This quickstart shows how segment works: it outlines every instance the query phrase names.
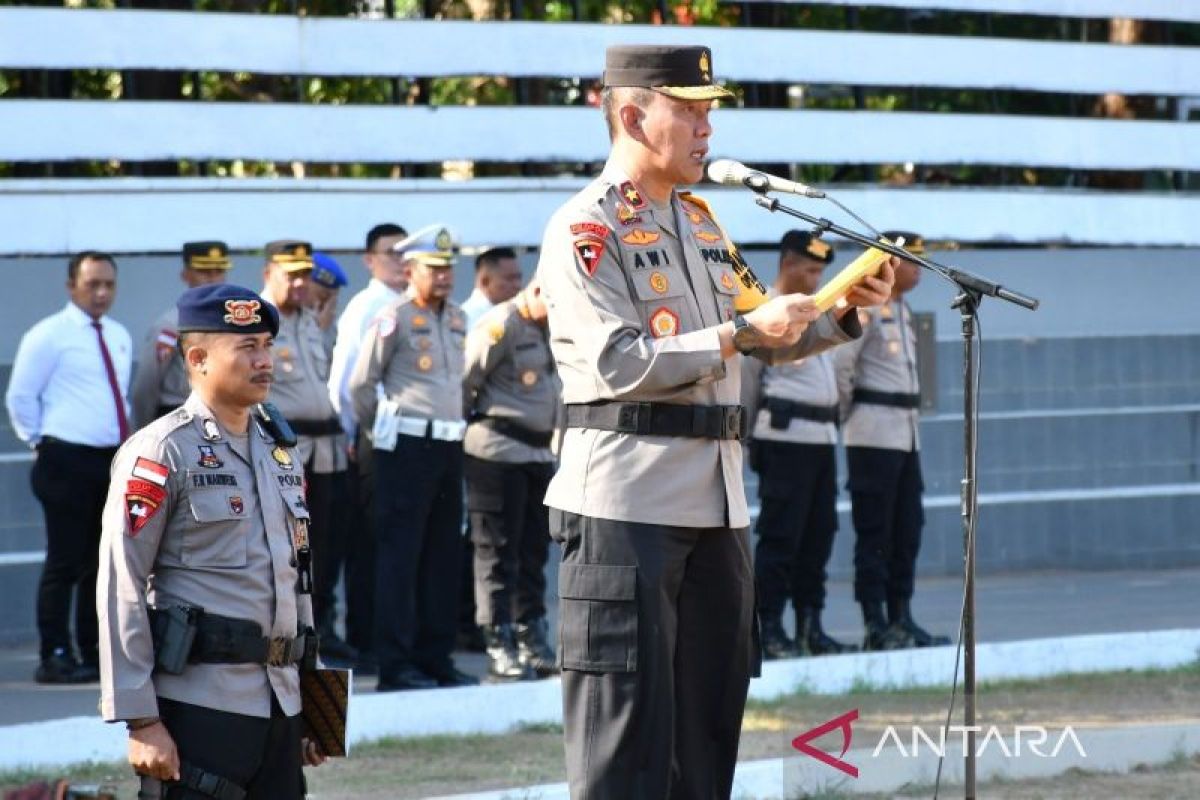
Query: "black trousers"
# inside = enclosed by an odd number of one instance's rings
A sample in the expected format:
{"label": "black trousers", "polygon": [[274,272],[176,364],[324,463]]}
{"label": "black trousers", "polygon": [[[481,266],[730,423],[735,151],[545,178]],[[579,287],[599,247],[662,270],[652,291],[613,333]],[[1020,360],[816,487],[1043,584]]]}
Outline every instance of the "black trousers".
{"label": "black trousers", "polygon": [[553,465],[548,463],[503,463],[466,456],[467,503],[474,554],[475,621],[480,625],[497,625],[515,622],[526,623],[545,616],[545,569],[549,548],[548,512],[543,500],[553,472]]}
{"label": "black trousers", "polygon": [[855,552],[855,599],[860,602],[876,603],[911,599],[924,519],[922,500],[923,483],[918,452],[864,447],[847,447],[848,482],[852,503],[852,517],[856,533]]}
{"label": "black trousers", "polygon": [[790,598],[797,611],[805,607],[823,609],[825,600],[826,566],[830,557],[837,526],[836,501],[836,460],[833,446],[756,440],[752,446],[756,449],[761,507],[756,529],[759,538],[755,552],[755,573],[759,608],[764,617],[780,617]]}
{"label": "black trousers", "polygon": [[462,444],[400,435],[394,451],[375,450],[377,557],[375,639],[381,680],[410,665],[431,673],[443,673],[453,665],[451,655],[455,643],[460,569],[463,463]]}
{"label": "black trousers", "polygon": [[345,472],[317,474],[311,470],[311,461],[305,465],[306,501],[310,516],[310,538],[313,562],[313,584],[312,603],[317,628],[319,632],[334,631],[337,615],[336,589],[345,557],[344,516],[335,504],[344,494]]}
{"label": "black trousers", "polygon": [[[306,792],[301,753],[301,716],[286,717],[273,696],[270,719],[221,711],[159,697],[158,702],[160,716],[176,744],[181,761],[230,781],[246,790],[246,800],[303,800]],[[161,795],[159,780],[142,777],[139,798],[165,798],[169,800],[211,800],[211,796],[175,785]]]}
{"label": "black trousers", "polygon": [[562,678],[566,762],[571,795],[576,800],[717,800],[731,795],[741,723],[750,679],[759,662],[748,529],[698,529],[596,519],[550,509],[551,535],[561,544],[559,654]]}
{"label": "black trousers", "polygon": [[46,556],[39,584],[36,613],[41,657],[45,658],[60,647],[71,653],[70,612],[74,598],[75,636],[79,656],[85,663],[96,664],[98,660],[98,625],[95,600],[102,513],[109,486],[109,468],[117,448],[95,448],[45,438],[39,445],[31,476],[31,488],[43,507],[47,540]]}
{"label": "black trousers", "polygon": [[345,488],[348,501],[345,509],[339,509],[339,514],[344,513],[346,521],[346,559],[345,563],[346,627],[347,641],[361,652],[373,651],[375,586],[377,573],[376,556],[374,479],[374,453],[369,439],[361,432],[356,439],[356,461],[350,464],[346,477]]}

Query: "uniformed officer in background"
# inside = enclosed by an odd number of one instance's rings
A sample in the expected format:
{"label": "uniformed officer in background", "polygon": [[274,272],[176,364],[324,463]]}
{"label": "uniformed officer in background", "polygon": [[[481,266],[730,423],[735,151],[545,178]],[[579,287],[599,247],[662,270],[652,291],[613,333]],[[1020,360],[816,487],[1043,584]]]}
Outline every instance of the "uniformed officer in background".
{"label": "uniformed officer in background", "polygon": [[[173,303],[149,329],[139,353],[130,393],[135,425],[141,427],[181,405],[190,393],[186,372],[177,345],[177,308]],[[224,281],[232,265],[226,243],[219,241],[185,242],[182,247],[183,267],[179,277],[190,288]]]}
{"label": "uniformed officer in background", "polygon": [[[826,568],[837,527],[835,446],[837,442],[838,393],[832,352],[824,352],[798,361],[768,366],[758,359],[743,359],[742,393],[745,405],[754,420],[751,465],[759,475],[758,489],[761,505],[756,527],[755,576],[763,653],[767,659],[846,652],[852,648],[835,640],[823,631],[820,618],[825,599]],[[833,246],[803,230],[790,230],[782,237],[775,294],[816,293],[824,268],[835,260]],[[789,600],[794,604],[796,640],[788,638],[781,617]]]}
{"label": "uniformed officer in background", "polygon": [[323,761],[315,746],[301,738],[298,661],[316,659],[308,584],[309,552],[302,465],[295,450],[283,447],[250,409],[267,398],[272,376],[271,344],[279,323],[276,310],[252,291],[230,284],[187,289],[178,301],[179,342],[193,389],[183,406],[135,434],[116,455],[104,516],[97,598],[101,636],[101,714],[106,721],[125,721],[129,729],[129,762],[143,777],[141,798],[240,797],[239,789],[251,800],[300,800],[305,794],[302,764]]}
{"label": "uniformed officer in background", "polygon": [[[451,657],[455,642],[460,576],[464,423],[462,392],[466,319],[451,297],[455,243],[448,228],[437,226],[410,237],[405,248],[410,280],[404,297],[384,307],[367,330],[348,386],[360,425],[371,426],[375,462],[377,562],[375,646],[379,665],[379,692],[472,684],[479,681],[457,670]],[[382,383],[384,396],[380,398],[376,387]]]}
{"label": "uniformed officer in background", "polygon": [[468,337],[464,390],[468,426],[464,442],[467,503],[474,554],[474,582],[476,621],[483,632],[489,659],[489,676],[503,681],[556,673],[555,656],[547,641],[544,570],[548,555],[549,535],[544,496],[554,470],[554,456],[550,448],[559,402],[559,387],[548,342],[546,307],[536,280],[516,296],[487,312]]}
{"label": "uniformed officer in background", "polygon": [[[919,266],[902,260],[896,268],[896,282],[888,304],[860,313],[864,332],[862,339],[836,353],[840,401],[844,417],[843,434],[846,447],[853,522],[856,531],[854,592],[864,617],[864,651],[949,644],[948,637],[931,635],[913,620],[910,607],[924,517],[919,449],[919,381],[916,357],[916,333],[911,311],[902,296],[916,286],[920,277]],[[904,236],[906,250],[921,256],[926,251],[922,237],[912,232],[890,231],[883,234],[892,241]]]}
{"label": "uniformed officer in background", "polygon": [[[788,362],[856,337],[859,318],[842,310],[821,315],[806,295],[777,296],[740,315],[734,309],[740,286],[763,292],[703,200],[674,189],[701,180],[711,132],[708,115],[713,100],[732,96],[713,82],[710,50],[692,46],[621,46],[608,49],[602,103],[613,144],[604,172],[554,214],[547,226],[537,273],[549,311],[550,344],[563,385],[566,425],[558,470],[547,492],[552,536],[564,547],[559,575],[560,646],[567,770],[572,796],[592,798],[717,798],[731,795],[745,695],[757,661],[748,511],[742,478],[740,372],[725,363],[740,352]],[[854,290],[852,303],[884,302],[891,288],[890,269]]]}
{"label": "uniformed officer in background", "polygon": [[306,500],[311,520],[314,582],[313,604],[324,657],[341,662],[353,662],[358,653],[336,634],[336,586],[344,543],[337,536],[333,518],[337,479],[343,479],[347,464],[346,439],[328,393],[331,346],[320,326],[317,314],[310,308],[313,265],[311,243],[297,240],[280,240],[266,244],[263,297],[279,310],[279,327],[274,346],[275,373],[269,398],[299,438],[296,447],[306,474]]}

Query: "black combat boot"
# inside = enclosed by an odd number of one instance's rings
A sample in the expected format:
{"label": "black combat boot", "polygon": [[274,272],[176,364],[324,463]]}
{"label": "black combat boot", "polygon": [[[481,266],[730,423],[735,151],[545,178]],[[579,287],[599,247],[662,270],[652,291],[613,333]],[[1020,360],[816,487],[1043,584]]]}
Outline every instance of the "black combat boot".
{"label": "black combat boot", "polygon": [[806,607],[797,610],[796,616],[797,628],[796,644],[802,655],[809,655],[816,656],[828,654],[838,654],[858,651],[856,646],[840,642],[827,635],[822,628],[819,609]]}
{"label": "black combat boot", "polygon": [[884,616],[883,604],[878,602],[862,602],[862,608],[865,631],[862,648],[863,652],[902,649],[916,646],[910,634],[900,626],[888,624]]}
{"label": "black combat boot", "polygon": [[525,679],[532,676],[521,663],[518,654],[513,628],[509,623],[482,627],[483,637],[486,644],[486,652],[489,659],[488,678],[497,681],[513,681]]}
{"label": "black combat boot", "polygon": [[541,679],[558,673],[555,654],[548,642],[548,624],[545,618],[539,618],[526,623],[518,623],[516,627],[516,638],[520,663],[533,672]]}
{"label": "black combat boot", "polygon": [[917,647],[947,646],[951,643],[950,637],[931,634],[919,626],[913,619],[911,615],[910,602],[906,600],[888,600],[888,607],[889,618],[893,626],[903,629],[910,637]]}
{"label": "black combat boot", "polygon": [[799,657],[800,653],[794,641],[788,637],[783,627],[780,615],[760,615],[761,639],[762,652],[764,660],[774,660]]}

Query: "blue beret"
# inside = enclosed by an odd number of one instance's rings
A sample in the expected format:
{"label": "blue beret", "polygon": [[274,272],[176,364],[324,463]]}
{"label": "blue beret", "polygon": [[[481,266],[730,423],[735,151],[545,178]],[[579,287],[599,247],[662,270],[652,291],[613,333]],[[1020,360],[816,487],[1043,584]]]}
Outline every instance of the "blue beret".
{"label": "blue beret", "polygon": [[177,302],[179,332],[264,333],[277,334],[279,325],[278,311],[273,305],[251,290],[228,283],[206,285],[188,289],[180,297]]}
{"label": "blue beret", "polygon": [[324,252],[314,252],[312,256],[313,262],[313,269],[311,275],[312,281],[327,288],[334,289],[347,285],[348,281],[344,272],[336,260]]}

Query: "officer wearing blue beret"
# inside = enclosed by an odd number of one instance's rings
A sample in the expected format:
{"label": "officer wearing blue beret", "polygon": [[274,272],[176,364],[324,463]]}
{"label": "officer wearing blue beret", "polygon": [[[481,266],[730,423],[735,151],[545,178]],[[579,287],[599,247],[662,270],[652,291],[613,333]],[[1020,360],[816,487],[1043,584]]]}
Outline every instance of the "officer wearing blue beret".
{"label": "officer wearing blue beret", "polygon": [[297,455],[253,408],[265,400],[272,384],[272,342],[279,329],[278,311],[254,291],[220,283],[187,290],[178,300],[179,345],[192,390],[182,406],[137,432],[117,451],[103,517],[97,597],[100,634],[101,714],[106,721],[126,721],[129,733],[128,761],[142,777],[142,797],[237,797],[299,800],[305,793],[302,764],[320,764],[324,756],[302,736],[299,664],[315,664],[308,524],[303,468]]}

